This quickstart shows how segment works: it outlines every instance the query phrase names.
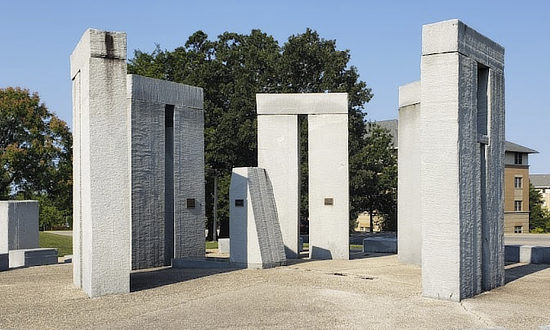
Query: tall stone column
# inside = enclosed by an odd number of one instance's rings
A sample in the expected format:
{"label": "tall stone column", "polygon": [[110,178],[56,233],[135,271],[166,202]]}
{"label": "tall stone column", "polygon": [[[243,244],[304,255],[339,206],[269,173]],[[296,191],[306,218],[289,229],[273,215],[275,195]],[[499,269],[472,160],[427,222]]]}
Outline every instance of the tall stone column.
{"label": "tall stone column", "polygon": [[131,268],[131,231],[130,160],[130,118],[126,96],[126,33],[110,32],[88,29],[83,35],[71,56],[71,75],[73,87],[73,231],[73,279],[76,286],[82,288],[90,297],[129,292],[130,286],[129,276]]}
{"label": "tall stone column", "polygon": [[423,295],[431,297],[457,301],[504,284],[503,204],[504,114],[504,48],[457,20],[450,20],[423,26],[423,36],[421,70],[421,94],[420,135],[421,169],[422,263]]}

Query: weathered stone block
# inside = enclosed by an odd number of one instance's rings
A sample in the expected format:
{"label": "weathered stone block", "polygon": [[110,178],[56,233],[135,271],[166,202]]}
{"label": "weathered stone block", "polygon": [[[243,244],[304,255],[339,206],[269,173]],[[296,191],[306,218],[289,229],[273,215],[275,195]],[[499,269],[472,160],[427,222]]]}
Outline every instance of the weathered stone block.
{"label": "weathered stone block", "polygon": [[278,219],[273,190],[271,183],[265,170],[260,168],[248,168],[234,168],[231,179],[230,194],[230,260],[233,265],[251,268],[267,268],[285,264],[286,260],[283,240]]}
{"label": "weathered stone block", "polygon": [[228,238],[219,238],[218,241],[218,251],[219,253],[223,253],[230,254],[230,239]]}
{"label": "weathered stone block", "polygon": [[58,254],[57,249],[53,248],[36,248],[32,249],[27,249],[9,250],[9,268],[27,267],[54,264],[58,264]]}

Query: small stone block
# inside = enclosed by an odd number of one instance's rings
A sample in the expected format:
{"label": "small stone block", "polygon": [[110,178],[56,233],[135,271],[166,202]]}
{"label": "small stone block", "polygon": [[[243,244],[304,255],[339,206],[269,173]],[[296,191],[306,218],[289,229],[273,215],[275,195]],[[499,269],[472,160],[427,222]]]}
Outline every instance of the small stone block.
{"label": "small stone block", "polygon": [[363,239],[363,252],[368,253],[397,253],[397,242],[396,238],[371,237]]}
{"label": "small stone block", "polygon": [[218,252],[220,253],[229,254],[230,252],[230,238],[219,238],[218,241]]}
{"label": "small stone block", "polygon": [[0,254],[0,271],[8,270],[9,268],[9,254],[5,253],[4,254]]}
{"label": "small stone block", "polygon": [[13,250],[9,251],[9,268],[27,267],[54,264],[58,264],[57,249],[51,248],[37,248],[35,249],[27,249]]}

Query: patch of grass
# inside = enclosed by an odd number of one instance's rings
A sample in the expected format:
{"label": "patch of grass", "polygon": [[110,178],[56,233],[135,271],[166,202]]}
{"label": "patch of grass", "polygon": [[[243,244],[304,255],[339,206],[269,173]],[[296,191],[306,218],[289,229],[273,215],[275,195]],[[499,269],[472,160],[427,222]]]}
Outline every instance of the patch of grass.
{"label": "patch of grass", "polygon": [[206,249],[218,249],[218,242],[216,241],[206,241]]}
{"label": "patch of grass", "polygon": [[43,232],[39,232],[39,246],[42,248],[57,248],[59,257],[72,254],[72,237]]}

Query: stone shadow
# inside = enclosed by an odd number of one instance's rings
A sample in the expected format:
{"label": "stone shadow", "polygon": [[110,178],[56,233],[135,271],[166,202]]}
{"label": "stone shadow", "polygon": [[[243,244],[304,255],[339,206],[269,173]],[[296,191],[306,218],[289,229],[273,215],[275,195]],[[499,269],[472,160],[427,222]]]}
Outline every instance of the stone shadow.
{"label": "stone shadow", "polygon": [[550,264],[531,264],[507,263],[505,271],[505,284],[512,282],[528,275],[550,268]]}
{"label": "stone shadow", "polygon": [[135,271],[130,274],[130,291],[133,292],[151,289],[159,287],[209,276],[238,270],[237,268],[220,268],[214,269],[210,268],[206,269],[190,268],[180,268],[164,267],[158,268],[136,271]]}

